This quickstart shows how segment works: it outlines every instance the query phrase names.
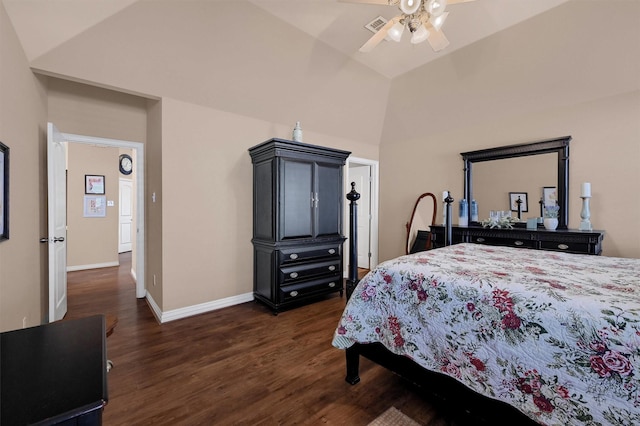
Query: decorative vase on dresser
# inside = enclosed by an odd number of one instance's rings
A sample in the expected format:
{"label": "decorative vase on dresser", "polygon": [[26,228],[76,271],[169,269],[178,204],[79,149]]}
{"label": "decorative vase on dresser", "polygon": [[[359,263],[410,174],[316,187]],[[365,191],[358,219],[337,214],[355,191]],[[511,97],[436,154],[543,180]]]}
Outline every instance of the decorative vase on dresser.
{"label": "decorative vase on dresser", "polygon": [[268,305],[276,314],[284,308],[312,301],[319,296],[335,292],[343,293],[343,275],[342,247],[345,240],[342,232],[343,212],[343,166],[350,152],[281,139],[273,138],[249,149],[253,165],[253,237],[252,242],[254,249],[254,298]]}

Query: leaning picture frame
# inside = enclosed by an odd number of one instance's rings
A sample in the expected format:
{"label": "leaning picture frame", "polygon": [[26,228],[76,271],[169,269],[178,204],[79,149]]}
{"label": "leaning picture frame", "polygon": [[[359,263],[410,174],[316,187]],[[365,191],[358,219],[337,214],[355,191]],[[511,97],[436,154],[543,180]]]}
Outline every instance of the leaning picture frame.
{"label": "leaning picture frame", "polygon": [[9,239],[9,147],[0,142],[0,241]]}
{"label": "leaning picture frame", "polygon": [[528,212],[528,198],[526,192],[509,192],[510,207],[511,211],[518,212],[518,206],[517,201],[519,197],[522,202],[521,205],[521,212]]}
{"label": "leaning picture frame", "polygon": [[105,175],[85,175],[85,194],[98,194],[100,195],[105,194]]}

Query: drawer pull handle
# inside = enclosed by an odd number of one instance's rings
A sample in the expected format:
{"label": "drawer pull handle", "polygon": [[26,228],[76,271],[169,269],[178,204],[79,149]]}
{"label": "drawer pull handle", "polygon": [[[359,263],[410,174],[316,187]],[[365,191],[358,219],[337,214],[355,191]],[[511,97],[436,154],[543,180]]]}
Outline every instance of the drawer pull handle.
{"label": "drawer pull handle", "polygon": [[517,246],[521,246],[525,244],[521,241],[517,240],[515,242],[514,240],[514,244]]}
{"label": "drawer pull handle", "polygon": [[332,265],[327,268],[331,271],[333,271],[337,268],[333,265]]}
{"label": "drawer pull handle", "polygon": [[486,241],[485,240],[485,239],[481,237],[478,237],[476,241],[481,243]]}
{"label": "drawer pull handle", "polygon": [[294,272],[290,273],[290,278],[293,278],[294,279],[298,277],[298,273],[297,272]]}
{"label": "drawer pull handle", "polygon": [[569,248],[569,246],[565,244],[559,244],[558,247],[560,249],[565,250]]}
{"label": "drawer pull handle", "polygon": [[290,294],[290,296],[294,297],[298,295],[298,292],[296,291],[291,291]]}
{"label": "drawer pull handle", "polygon": [[328,252],[330,254],[335,254],[336,252],[336,250],[332,248],[333,249],[329,249]]}
{"label": "drawer pull handle", "polygon": [[289,256],[290,258],[290,259],[294,260],[298,258],[298,255],[295,253],[294,253]]}
{"label": "drawer pull handle", "polygon": [[335,282],[331,282],[328,284],[330,288],[331,286],[332,288],[336,286]]}

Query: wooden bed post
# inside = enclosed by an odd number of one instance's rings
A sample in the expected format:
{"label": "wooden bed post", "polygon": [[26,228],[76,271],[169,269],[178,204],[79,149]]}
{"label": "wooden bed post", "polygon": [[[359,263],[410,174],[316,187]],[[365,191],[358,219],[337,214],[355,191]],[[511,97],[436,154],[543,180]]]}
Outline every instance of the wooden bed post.
{"label": "wooden bed post", "polygon": [[445,229],[445,246],[452,245],[452,208],[451,204],[452,204],[454,200],[451,196],[449,191],[447,191],[447,196],[444,201],[446,202],[445,209],[446,218]]}
{"label": "wooden bed post", "polygon": [[[361,196],[355,189],[355,182],[351,182],[352,189],[345,197],[350,201],[349,228],[349,254],[348,277],[346,283],[346,293],[348,301],[358,283],[357,258],[357,201]],[[353,386],[360,381],[359,372],[359,352],[353,346],[346,349],[346,368],[347,372],[345,380]]]}
{"label": "wooden bed post", "polygon": [[346,283],[346,287],[347,301],[358,283],[357,258],[358,254],[357,241],[357,201],[360,197],[360,195],[355,189],[355,182],[351,182],[352,190],[345,196],[350,202],[349,241],[349,254],[348,277]]}

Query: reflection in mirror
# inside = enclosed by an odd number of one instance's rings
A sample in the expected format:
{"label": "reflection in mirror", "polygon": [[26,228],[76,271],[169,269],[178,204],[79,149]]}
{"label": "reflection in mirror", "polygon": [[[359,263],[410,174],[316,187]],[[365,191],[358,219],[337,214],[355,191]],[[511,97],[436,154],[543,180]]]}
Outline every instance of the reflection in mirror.
{"label": "reflection in mirror", "polygon": [[[491,203],[508,203],[509,198],[504,198],[504,192],[531,192],[527,202],[531,207],[524,217],[538,217],[540,210],[541,185],[546,187],[549,180],[548,196],[553,194],[559,208],[558,215],[558,229],[567,229],[568,219],[569,155],[569,144],[571,136],[564,137],[523,144],[505,146],[461,153],[464,163],[464,193],[467,200],[476,199],[484,216],[494,208]],[[546,170],[546,166],[534,164],[539,157],[545,157],[549,154],[555,156],[556,176],[555,185],[550,183],[552,172]],[[484,171],[484,186],[479,186],[476,180],[476,170],[482,163],[489,163],[490,173]],[[505,175],[499,174],[496,168],[502,168],[501,163],[507,159],[521,159],[523,163],[508,163]],[[507,181],[509,189],[487,190],[487,181],[489,181],[488,189],[499,181]],[[537,167],[541,168],[535,172],[536,177],[532,189],[526,190],[531,186],[523,179],[533,179],[529,171]],[[480,196],[484,197],[491,196],[502,197],[506,201],[499,201],[488,198],[477,200]],[[523,166],[533,160],[534,167]],[[533,209],[537,204],[537,212],[533,215]],[[523,188],[516,189],[516,185]],[[477,197],[473,194],[482,194]]]}
{"label": "reflection in mirror", "polygon": [[424,193],[418,197],[414,206],[410,220],[406,225],[407,233],[407,237],[405,245],[405,250],[406,254],[429,250],[431,247],[430,226],[435,224],[437,209],[437,200],[434,194],[430,193]]}
{"label": "reflection in mirror", "polygon": [[[489,218],[490,210],[507,211],[511,210],[509,192],[523,193],[527,194],[528,211],[523,211],[520,219],[534,218],[542,216],[540,201],[543,195],[543,187],[555,187],[557,183],[557,153],[547,153],[539,155],[493,160],[475,164],[473,172],[473,181],[474,185],[473,196],[478,204],[478,216],[480,221]],[[512,216],[516,217],[517,213],[513,211]]]}

